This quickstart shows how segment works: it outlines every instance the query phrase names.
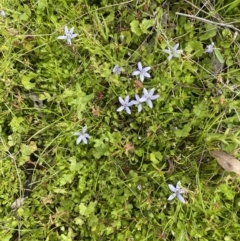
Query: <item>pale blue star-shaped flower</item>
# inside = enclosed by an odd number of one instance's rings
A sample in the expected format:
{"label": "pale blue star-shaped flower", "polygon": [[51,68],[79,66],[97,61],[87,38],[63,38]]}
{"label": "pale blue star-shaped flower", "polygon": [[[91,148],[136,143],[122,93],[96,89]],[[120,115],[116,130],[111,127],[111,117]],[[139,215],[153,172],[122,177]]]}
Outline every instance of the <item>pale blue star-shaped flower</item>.
{"label": "pale blue star-shaped flower", "polygon": [[121,72],[121,67],[120,67],[117,65],[116,64],[112,71],[114,74],[120,74]]}
{"label": "pale blue star-shaped flower", "polygon": [[142,103],[146,101],[141,99],[143,98],[141,98],[136,94],[135,96],[136,100],[133,100],[132,103],[133,104],[138,106],[138,112],[141,112],[142,108]]}
{"label": "pale blue star-shaped flower", "polygon": [[88,141],[88,140],[90,137],[88,133],[86,133],[87,129],[86,125],[82,130],[81,132],[76,132],[75,131],[74,136],[78,136],[77,141],[76,139],[76,144],[79,144],[82,140],[86,145]]}
{"label": "pale blue star-shaped flower", "polygon": [[151,77],[149,73],[146,72],[148,71],[152,68],[151,67],[147,67],[143,68],[142,65],[142,63],[140,62],[138,62],[138,70],[134,71],[132,74],[133,76],[137,75],[141,76],[140,77],[141,82],[143,82],[145,77],[149,78]]}
{"label": "pale blue star-shaped flower", "polygon": [[151,108],[153,107],[152,100],[154,100],[158,98],[160,96],[158,95],[154,95],[154,93],[155,89],[153,87],[149,92],[145,87],[143,90],[144,94],[142,98],[139,100],[142,102],[147,102],[148,106]]}
{"label": "pale blue star-shaped flower", "polygon": [[124,110],[127,110],[125,111],[129,114],[131,114],[131,111],[129,107],[133,105],[132,101],[129,102],[129,96],[126,96],[124,100],[120,97],[119,98],[119,102],[120,102],[122,106],[117,109],[118,112],[120,112]]}
{"label": "pale blue star-shaped flower", "polygon": [[212,53],[214,49],[214,43],[212,42],[211,44],[206,47],[205,53]]}
{"label": "pale blue star-shaped flower", "polygon": [[174,185],[168,184],[169,189],[174,193],[170,195],[168,199],[170,201],[174,199],[176,196],[179,200],[179,201],[185,204],[186,203],[184,197],[180,194],[184,194],[185,192],[185,190],[181,188],[181,183],[182,182],[178,181],[176,187],[172,186]]}
{"label": "pale blue star-shaped flower", "polygon": [[56,38],[62,40],[67,40],[67,42],[70,46],[71,44],[71,39],[75,38],[78,34],[74,34],[73,31],[74,33],[74,27],[72,27],[69,31],[68,28],[69,27],[65,26],[64,36],[60,36]]}
{"label": "pale blue star-shaped flower", "polygon": [[172,58],[172,57],[176,57],[179,58],[183,52],[182,50],[178,50],[179,44],[178,42],[174,47],[169,47],[168,49],[164,49],[163,51],[168,54],[169,54],[168,59],[169,60],[173,59]]}

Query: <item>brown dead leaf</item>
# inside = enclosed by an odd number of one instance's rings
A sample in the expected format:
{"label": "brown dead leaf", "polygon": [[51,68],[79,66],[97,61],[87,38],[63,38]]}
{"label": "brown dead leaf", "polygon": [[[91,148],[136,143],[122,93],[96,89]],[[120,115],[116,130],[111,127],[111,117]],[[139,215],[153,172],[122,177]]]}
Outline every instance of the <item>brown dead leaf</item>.
{"label": "brown dead leaf", "polygon": [[234,172],[240,175],[240,161],[235,158],[232,156],[222,151],[218,150],[216,151],[210,151],[210,153],[217,161],[226,171],[230,172]]}

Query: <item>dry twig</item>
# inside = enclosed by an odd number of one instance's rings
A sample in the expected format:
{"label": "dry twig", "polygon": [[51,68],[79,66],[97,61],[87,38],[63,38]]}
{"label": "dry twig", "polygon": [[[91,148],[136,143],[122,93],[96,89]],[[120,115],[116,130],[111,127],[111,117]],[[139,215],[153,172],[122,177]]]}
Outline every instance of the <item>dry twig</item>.
{"label": "dry twig", "polygon": [[224,23],[216,22],[206,19],[192,15],[187,14],[178,12],[176,12],[176,16],[177,15],[188,17],[194,19],[200,20],[200,21],[204,22],[218,26],[231,28],[232,29],[240,33],[240,29],[239,29],[232,25],[227,23]]}

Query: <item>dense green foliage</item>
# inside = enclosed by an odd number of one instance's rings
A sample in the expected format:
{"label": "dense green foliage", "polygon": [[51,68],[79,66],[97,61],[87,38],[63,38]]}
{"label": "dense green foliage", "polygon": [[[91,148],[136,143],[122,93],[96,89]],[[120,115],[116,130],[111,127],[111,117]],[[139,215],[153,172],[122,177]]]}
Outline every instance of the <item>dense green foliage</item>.
{"label": "dense green foliage", "polygon": [[[157,0],[153,1],[85,0],[21,0],[2,0],[0,6],[7,16],[0,16],[0,74],[1,78],[0,87],[0,172],[1,178],[0,201],[0,241],[26,241],[44,240],[49,241],[75,241],[116,240],[122,241],[149,240],[192,240],[207,241],[224,240],[229,241],[240,240],[240,200],[239,177],[231,173],[226,173],[209,154],[209,150],[220,149],[239,157],[240,87],[240,53],[239,32],[230,27],[211,24],[198,19],[176,15],[176,11],[220,23],[231,23],[240,30],[239,0],[204,1],[194,0],[167,1]],[[142,95],[143,88],[152,89],[161,96],[153,101],[153,109],[144,104],[142,112],[138,112],[136,107],[131,108],[132,113],[116,112],[120,105],[118,97]],[[175,185],[180,180],[185,192],[184,197],[187,203],[183,204],[177,198],[172,201],[167,200],[171,193],[167,184]],[[151,67],[150,76],[140,83],[139,76],[132,76],[138,62]],[[72,46],[56,37],[64,35],[64,26],[73,27],[78,36],[72,39]],[[73,133],[81,130],[86,125],[90,138],[87,144],[76,145],[76,137]],[[179,58],[168,59],[164,50],[178,43],[183,53]],[[29,196],[12,211],[11,206],[16,199],[25,197]],[[122,69],[121,74],[113,74],[112,70],[117,63]],[[206,53],[205,48],[214,42],[214,53]],[[32,185],[25,186],[29,177]]]}

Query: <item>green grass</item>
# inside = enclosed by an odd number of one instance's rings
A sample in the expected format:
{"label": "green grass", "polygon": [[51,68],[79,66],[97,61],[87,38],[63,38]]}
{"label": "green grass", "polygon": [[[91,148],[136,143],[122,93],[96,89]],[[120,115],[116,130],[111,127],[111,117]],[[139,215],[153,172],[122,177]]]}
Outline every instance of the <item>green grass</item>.
{"label": "green grass", "polygon": [[[225,172],[209,154],[210,150],[221,150],[239,158],[239,131],[240,113],[239,102],[240,64],[239,31],[227,26],[229,23],[240,30],[240,1],[221,0],[208,2],[195,0],[187,1],[123,1],[113,0],[91,1],[49,0],[27,1],[3,0],[0,4],[0,9],[5,11],[6,17],[0,16],[0,114],[0,172],[1,178],[0,201],[0,241],[31,241],[35,240],[58,241],[117,240],[121,241],[194,240],[204,241],[219,240],[231,241],[240,240],[239,228],[240,212],[239,178],[236,174]],[[143,102],[143,109],[140,113],[135,106],[131,107],[131,115],[116,110],[120,107],[118,97],[125,98],[128,94],[132,100],[136,94],[142,95],[143,89],[155,88],[155,93],[161,96],[153,102],[152,110]],[[186,205],[176,198],[172,201],[167,200],[172,193],[167,184],[175,185],[179,180],[182,184]],[[132,76],[138,62],[151,67],[150,77],[139,83],[139,76]],[[58,36],[64,35],[64,26],[72,27],[78,35],[69,46],[65,40],[57,40]],[[183,51],[182,56],[169,60],[163,50],[178,43]],[[81,131],[85,125],[91,138],[86,145],[81,142],[78,146],[73,132]],[[195,18],[176,15],[176,11],[226,25],[222,26],[207,23]],[[112,70],[117,63],[123,69],[120,75],[113,74]],[[214,41],[214,53],[205,53],[206,47]],[[16,208],[11,210],[11,204],[24,199]]]}

